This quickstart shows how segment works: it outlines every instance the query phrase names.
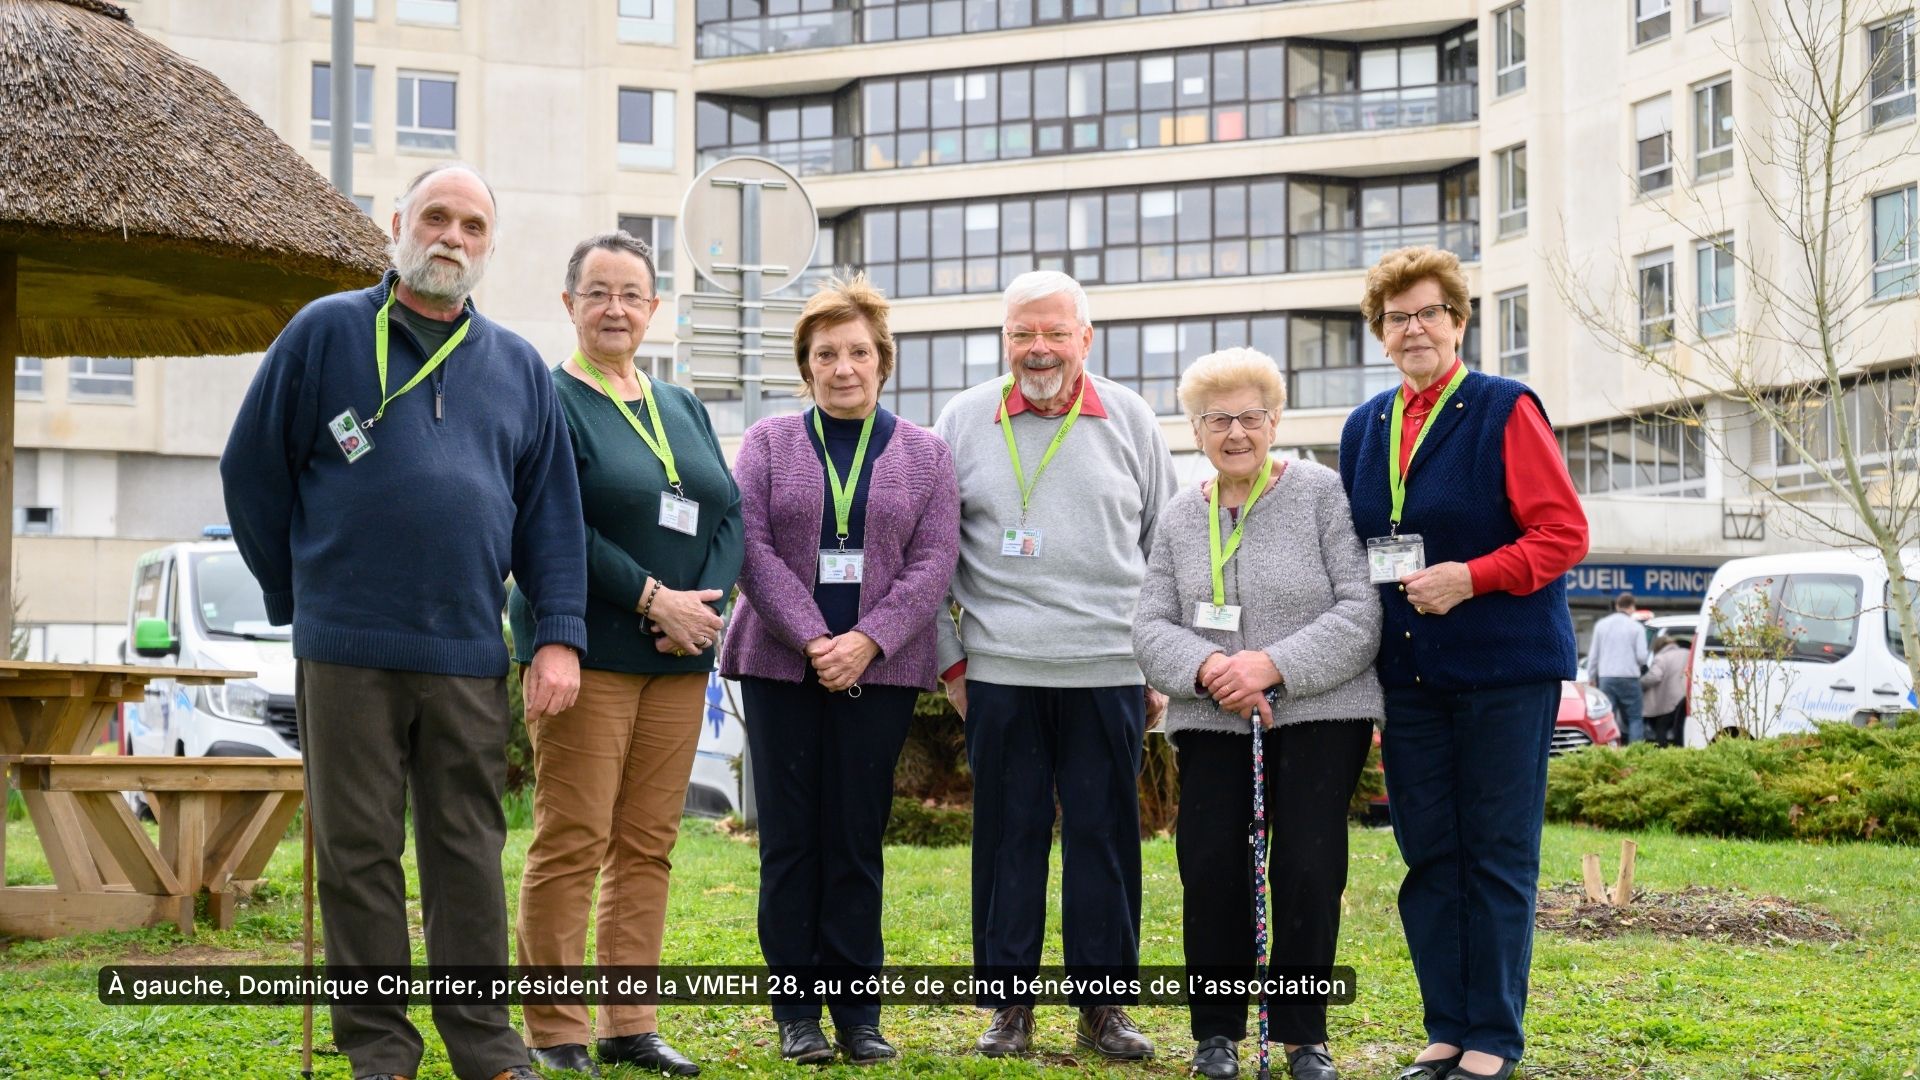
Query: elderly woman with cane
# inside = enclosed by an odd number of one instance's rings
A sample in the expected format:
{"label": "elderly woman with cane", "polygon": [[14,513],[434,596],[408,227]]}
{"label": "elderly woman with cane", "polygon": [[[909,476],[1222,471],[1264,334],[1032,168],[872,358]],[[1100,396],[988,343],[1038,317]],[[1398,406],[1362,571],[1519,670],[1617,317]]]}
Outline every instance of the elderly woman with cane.
{"label": "elderly woman with cane", "polygon": [[[1325,970],[1333,964],[1348,862],[1346,810],[1371,742],[1372,723],[1383,716],[1381,692],[1372,669],[1381,617],[1339,478],[1328,468],[1302,460],[1277,462],[1268,456],[1285,395],[1277,364],[1261,352],[1237,347],[1201,357],[1183,376],[1177,393],[1216,476],[1175,496],[1162,514],[1136,613],[1133,645],[1148,682],[1171,698],[1164,729],[1176,749],[1181,786],[1176,847],[1183,890],[1185,955],[1189,971],[1242,980],[1253,973],[1257,944],[1246,931],[1257,925],[1246,837],[1259,818],[1256,843],[1266,843],[1266,822],[1286,823],[1271,835],[1271,865],[1257,868],[1279,882],[1272,898],[1276,964]],[[1246,1037],[1246,997],[1196,994],[1189,999],[1195,1073],[1212,1079],[1239,1076],[1237,1043]],[[1284,1043],[1290,1075],[1298,1080],[1337,1080],[1326,1042],[1326,999],[1282,1001],[1269,1011],[1273,1034]],[[1264,813],[1255,813],[1255,787],[1263,789]]]}

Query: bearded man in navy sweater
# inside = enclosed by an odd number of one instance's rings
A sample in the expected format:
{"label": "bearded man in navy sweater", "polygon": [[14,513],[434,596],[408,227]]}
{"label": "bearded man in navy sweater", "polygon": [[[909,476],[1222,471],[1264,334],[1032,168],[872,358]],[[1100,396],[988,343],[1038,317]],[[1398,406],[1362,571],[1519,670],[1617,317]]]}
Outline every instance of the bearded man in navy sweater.
{"label": "bearded man in navy sweater", "polygon": [[[432,966],[505,965],[508,953],[502,874],[508,655],[501,634],[505,579],[511,574],[534,606],[536,650],[525,680],[527,719],[569,708],[579,686],[578,654],[585,650],[585,537],[574,462],[549,373],[531,344],[476,312],[469,299],[494,248],[495,204],[489,186],[466,166],[447,164],[420,174],[401,197],[393,221],[395,266],[376,287],[321,298],[298,313],[270,348],[242,405],[220,465],[235,542],[263,590],[270,621],[293,626],[298,715],[329,969],[409,965],[410,947],[402,864],[405,813],[411,796],[428,960]],[[505,1005],[434,1005],[432,1013],[456,1075],[466,1080],[536,1077]],[[420,1035],[398,1004],[332,1005],[333,1036],[359,1078],[413,1076],[424,1052]]]}

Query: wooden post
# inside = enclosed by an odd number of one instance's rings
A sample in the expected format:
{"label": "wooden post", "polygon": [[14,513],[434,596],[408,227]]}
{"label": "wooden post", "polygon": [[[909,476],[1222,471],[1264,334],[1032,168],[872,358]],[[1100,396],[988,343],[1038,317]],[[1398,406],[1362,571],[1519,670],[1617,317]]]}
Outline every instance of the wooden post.
{"label": "wooden post", "polygon": [[1630,903],[1633,893],[1633,885],[1637,846],[1635,840],[1623,840],[1618,874],[1612,896],[1612,903],[1616,906],[1625,906]]}
{"label": "wooden post", "polygon": [[0,250],[0,510],[5,516],[5,542],[0,544],[0,656],[11,658],[13,622],[13,517],[15,418],[15,370],[20,349],[18,270],[18,254]]}
{"label": "wooden post", "polygon": [[1605,904],[1608,900],[1600,867],[1599,855],[1590,853],[1583,856],[1583,869],[1585,892],[1588,901]]}

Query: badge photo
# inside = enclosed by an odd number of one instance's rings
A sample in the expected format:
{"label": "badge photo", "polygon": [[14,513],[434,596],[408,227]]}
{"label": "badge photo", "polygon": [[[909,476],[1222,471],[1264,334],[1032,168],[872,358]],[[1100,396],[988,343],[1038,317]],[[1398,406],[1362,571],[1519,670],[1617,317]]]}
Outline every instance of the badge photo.
{"label": "badge photo", "polygon": [[1366,542],[1371,583],[1386,584],[1398,582],[1402,577],[1425,568],[1424,541],[1420,534],[1402,534],[1393,536],[1369,538]]}
{"label": "badge photo", "polygon": [[1038,558],[1041,554],[1042,535],[1040,530],[1034,530],[1009,527],[1003,533],[1002,556],[1029,558]]}
{"label": "badge photo", "polygon": [[349,463],[353,463],[372,450],[373,446],[370,436],[365,431],[355,410],[350,408],[329,421],[328,430]]}
{"label": "badge photo", "polygon": [[819,583],[824,584],[858,584],[862,582],[864,573],[864,552],[859,550],[821,549],[819,553]]}
{"label": "badge photo", "polygon": [[698,533],[699,503],[667,490],[660,493],[659,526],[690,536]]}

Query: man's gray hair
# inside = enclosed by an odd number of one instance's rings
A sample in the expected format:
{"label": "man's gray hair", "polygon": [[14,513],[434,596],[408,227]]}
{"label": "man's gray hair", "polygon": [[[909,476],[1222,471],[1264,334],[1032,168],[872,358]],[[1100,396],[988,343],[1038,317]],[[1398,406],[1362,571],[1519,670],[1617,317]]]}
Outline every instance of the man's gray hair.
{"label": "man's gray hair", "polygon": [[651,293],[658,293],[657,275],[651,247],[647,242],[621,229],[591,236],[580,242],[572,252],[566,267],[565,290],[570,295],[575,295],[584,259],[594,250],[603,250],[636,256],[646,268]]}
{"label": "man's gray hair", "polygon": [[1084,289],[1075,279],[1059,271],[1029,271],[1018,276],[1006,287],[1003,297],[1003,310],[1010,310],[1014,307],[1035,302],[1055,295],[1066,294],[1072,297],[1076,316],[1083,325],[1091,325],[1088,300]]}
{"label": "man's gray hair", "polygon": [[396,200],[395,211],[405,221],[407,208],[417,190],[432,176],[449,171],[462,171],[472,176],[483,185],[494,208],[495,217],[498,217],[499,205],[496,194],[484,177],[472,166],[456,160],[434,164],[413,177]]}

